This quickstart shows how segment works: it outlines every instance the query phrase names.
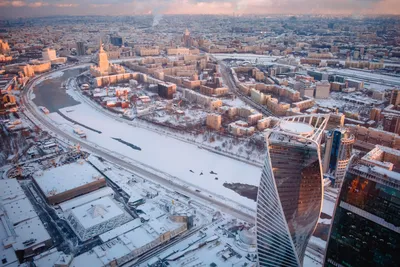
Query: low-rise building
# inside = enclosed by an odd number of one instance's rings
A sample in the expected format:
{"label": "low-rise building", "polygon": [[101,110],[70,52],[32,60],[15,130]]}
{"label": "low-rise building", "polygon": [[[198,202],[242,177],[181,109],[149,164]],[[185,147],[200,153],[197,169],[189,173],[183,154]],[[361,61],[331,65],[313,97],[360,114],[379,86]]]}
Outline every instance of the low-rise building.
{"label": "low-rise building", "polygon": [[398,134],[385,131],[378,129],[372,128],[368,128],[361,126],[352,124],[348,125],[346,123],[346,128],[348,128],[350,132],[354,135],[356,139],[355,146],[364,149],[373,149],[376,145],[380,145],[394,148],[395,149],[400,149],[400,137]]}
{"label": "low-rise building", "polygon": [[271,99],[267,101],[267,108],[274,114],[279,116],[283,116],[287,114],[286,113],[290,108],[290,104],[282,102],[280,104],[277,98],[271,98]]}
{"label": "low-rise building", "polygon": [[132,217],[117,204],[113,199],[108,196],[103,197],[73,208],[73,209],[67,211],[65,215],[67,221],[80,240],[85,241],[117,227],[133,219]]}
{"label": "low-rise building", "polygon": [[167,50],[167,54],[170,55],[189,55],[190,53],[190,52],[189,48],[185,48],[182,47],[178,48],[168,48]]}
{"label": "low-rise building", "polygon": [[260,113],[255,113],[257,114],[252,114],[247,117],[247,121],[249,125],[253,125],[257,124],[257,122],[263,118],[263,115]]}
{"label": "low-rise building", "polygon": [[253,127],[248,127],[248,123],[247,123],[241,120],[230,123],[228,126],[228,131],[232,134],[236,136],[242,136],[246,135],[248,136],[253,134],[255,130],[256,129],[252,126]]}
{"label": "low-rise building", "polygon": [[252,100],[254,100],[256,103],[264,105],[265,104],[266,104],[268,98],[270,98],[270,95],[266,95],[263,93],[255,89],[251,89],[250,91]]}
{"label": "low-rise building", "polygon": [[50,236],[42,222],[39,218],[30,201],[19,184],[18,180],[14,179],[0,180],[0,240],[2,240],[0,247],[0,266],[17,266],[20,260],[36,255],[52,246],[52,240]]}
{"label": "low-rise building", "polygon": [[64,165],[56,168],[48,169],[42,172],[36,172],[33,176],[33,181],[37,186],[48,202],[53,205],[93,191],[105,186],[106,182],[105,178],[90,165],[86,162],[82,161]]}
{"label": "low-rise building", "polygon": [[160,51],[159,48],[152,48],[148,47],[150,48],[141,48],[138,50],[138,54],[141,56],[156,56],[160,55]]}
{"label": "low-rise building", "polygon": [[344,84],[346,83],[337,82],[333,82],[332,81],[330,90],[333,91],[342,91],[343,87],[344,89],[346,85]]}
{"label": "low-rise building", "polygon": [[327,81],[316,82],[315,94],[315,98],[318,99],[324,99],[329,98],[330,88],[331,84]]}
{"label": "low-rise building", "polygon": [[210,96],[215,95],[223,95],[227,93],[228,92],[228,88],[221,87],[219,88],[212,88],[208,86],[202,85],[200,87],[200,93]]}
{"label": "low-rise building", "polygon": [[43,50],[42,55],[43,60],[47,61],[51,61],[56,59],[57,58],[56,53],[57,52],[53,49],[47,48]]}
{"label": "low-rise building", "polygon": [[360,90],[364,88],[364,82],[351,79],[345,79],[346,88],[355,88],[356,90]]}
{"label": "low-rise building", "polygon": [[264,118],[262,119],[257,121],[257,129],[260,130],[260,131],[270,127],[271,122],[271,118]]}
{"label": "low-rise building", "polygon": [[192,81],[194,80],[183,79],[182,84],[183,86],[187,88],[194,89],[200,88],[201,82],[200,80],[196,80]]}
{"label": "low-rise building", "polygon": [[35,74],[37,74],[49,71],[51,68],[51,61],[47,61],[31,60],[29,63],[29,64],[32,68]]}
{"label": "low-rise building", "polygon": [[297,108],[299,108],[300,111],[309,109],[315,105],[315,101],[314,98],[309,98],[311,99],[306,99],[298,102],[292,103],[292,107]]}
{"label": "low-rise building", "polygon": [[[94,247],[91,251],[81,254],[73,259],[71,266],[80,267],[86,267],[89,262],[91,267],[114,266],[121,266],[130,261],[135,259],[154,248],[166,243],[175,237],[187,231],[190,220],[176,220],[174,216],[163,215],[158,218],[149,220],[149,221],[142,224],[139,222],[132,221],[133,225],[129,225],[129,227],[125,227],[125,224],[110,231],[115,232],[118,236],[109,240],[101,245]],[[108,236],[106,232],[103,237]],[[126,223],[131,224],[131,222]]]}

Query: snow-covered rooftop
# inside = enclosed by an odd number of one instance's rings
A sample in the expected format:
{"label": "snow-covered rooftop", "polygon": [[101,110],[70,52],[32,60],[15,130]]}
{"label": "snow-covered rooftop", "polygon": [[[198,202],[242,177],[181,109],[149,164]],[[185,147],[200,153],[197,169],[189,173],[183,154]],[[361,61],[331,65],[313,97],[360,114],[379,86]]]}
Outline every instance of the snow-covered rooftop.
{"label": "snow-covered rooftop", "polygon": [[6,179],[4,180],[0,180],[0,199],[4,201],[7,199],[13,199],[17,197],[17,196],[24,195],[24,193],[19,183],[16,179]]}
{"label": "snow-covered rooftop", "polygon": [[111,220],[111,219],[123,214],[125,212],[108,196],[103,198],[95,200],[78,207],[74,208],[71,212],[80,223],[86,229],[107,221]]}
{"label": "snow-covered rooftop", "polygon": [[395,180],[399,183],[400,183],[400,173],[393,171],[388,170],[384,168],[377,166],[373,166],[372,169],[372,171],[376,173],[383,174],[383,175],[391,178]]}
{"label": "snow-covered rooftop", "polygon": [[140,217],[135,219],[129,222],[111,230],[102,234],[99,236],[102,241],[105,242],[106,242],[118,236],[128,232],[142,225]]}
{"label": "snow-covered rooftop", "polygon": [[102,179],[104,179],[98,171],[85,161],[81,161],[46,170],[42,172],[35,173],[34,178],[37,183],[42,191],[46,196],[53,196],[96,181]]}
{"label": "snow-covered rooftop", "polygon": [[[117,237],[112,239],[101,245],[94,248],[90,251],[75,257],[71,265],[71,267],[103,266],[108,264],[116,259],[122,259],[127,255],[140,248],[146,248],[146,244],[151,248],[150,244],[159,238],[160,234],[167,231],[173,231],[184,225],[183,223],[172,222],[166,215],[160,218],[152,220],[149,222],[138,226],[139,222],[132,221],[116,229],[119,229],[113,235],[119,231],[123,233]],[[137,228],[125,232],[127,226],[132,226]],[[102,236],[106,239],[107,233]],[[164,229],[159,230],[160,227]]]}
{"label": "snow-covered rooftop", "polygon": [[66,211],[76,207],[90,202],[96,199],[98,199],[107,196],[111,196],[115,193],[114,192],[110,187],[107,187],[100,189],[81,196],[73,198],[73,199],[66,201],[60,204],[59,205],[62,211]]}
{"label": "snow-covered rooftop", "polygon": [[[0,267],[7,266],[14,266],[13,263],[16,263],[15,267],[16,265],[17,267],[19,263],[15,253],[12,247],[5,248],[3,242],[0,246],[0,257],[2,261],[0,261]],[[7,235],[7,231],[3,224],[4,220],[0,220],[0,240],[5,240],[10,237]],[[3,260],[3,258],[4,259],[4,263]]]}
{"label": "snow-covered rooftop", "polygon": [[44,252],[34,257],[34,265],[37,267],[42,267],[55,266],[55,264],[66,265],[72,260],[72,256],[64,254],[62,251],[57,251],[57,249],[55,248]]}
{"label": "snow-covered rooftop", "polygon": [[51,238],[43,224],[39,218],[36,217],[20,223],[14,228],[17,235],[15,241],[16,241],[13,245],[14,250],[24,250],[28,247],[22,243],[29,240],[34,240],[34,243],[29,245],[29,247],[32,247],[51,239]]}
{"label": "snow-covered rooftop", "polygon": [[19,199],[17,200],[4,205],[3,206],[11,223],[15,225],[19,223],[35,217],[37,217],[37,215],[30,201],[25,197],[26,198]]}
{"label": "snow-covered rooftop", "polygon": [[305,123],[297,122],[285,121],[280,124],[280,128],[283,130],[288,132],[291,133],[304,136],[308,136],[312,134],[314,131],[314,127],[313,127],[310,125]]}
{"label": "snow-covered rooftop", "polygon": [[129,248],[124,245],[121,241],[117,240],[113,240],[105,244],[101,245],[94,248],[93,249],[94,254],[98,257],[102,264],[101,266],[107,266],[108,264],[116,259],[122,258],[124,256],[129,254],[130,252]]}
{"label": "snow-covered rooftop", "polygon": [[138,211],[139,210],[143,212],[151,218],[157,218],[165,214],[165,211],[162,210],[152,202],[146,202],[138,207]]}

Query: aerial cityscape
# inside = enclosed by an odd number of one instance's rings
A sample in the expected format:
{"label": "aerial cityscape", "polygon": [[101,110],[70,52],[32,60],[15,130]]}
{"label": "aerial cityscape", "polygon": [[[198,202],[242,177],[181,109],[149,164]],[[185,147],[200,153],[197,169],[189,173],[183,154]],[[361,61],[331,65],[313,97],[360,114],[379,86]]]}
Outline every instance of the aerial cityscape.
{"label": "aerial cityscape", "polygon": [[0,267],[22,267],[181,266],[190,267],[211,266],[280,266],[329,267],[400,266],[400,3],[390,0],[364,1],[322,1],[302,0],[275,2],[260,0],[238,1],[81,1],[0,1]]}

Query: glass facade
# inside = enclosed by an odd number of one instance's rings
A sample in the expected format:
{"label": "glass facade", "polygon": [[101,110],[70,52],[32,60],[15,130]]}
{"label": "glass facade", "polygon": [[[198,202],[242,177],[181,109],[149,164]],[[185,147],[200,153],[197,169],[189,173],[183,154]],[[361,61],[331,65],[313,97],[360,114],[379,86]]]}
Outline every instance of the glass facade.
{"label": "glass facade", "polygon": [[339,154],[339,150],[341,145],[341,141],[342,135],[341,131],[334,130],[332,134],[333,135],[332,138],[333,138],[331,152],[330,158],[329,167],[331,170],[335,170],[336,168],[337,163]]}
{"label": "glass facade", "polygon": [[400,266],[400,191],[390,187],[365,178],[354,172],[349,171],[346,175],[340,195],[332,226],[325,259],[325,266]]}
{"label": "glass facade", "polygon": [[308,242],[316,226],[320,213],[322,202],[322,176],[318,145],[305,139],[285,136],[285,134],[279,134],[279,138],[269,138],[268,143],[268,152],[262,175],[259,189],[257,211],[257,246],[260,266],[300,266],[303,259]]}

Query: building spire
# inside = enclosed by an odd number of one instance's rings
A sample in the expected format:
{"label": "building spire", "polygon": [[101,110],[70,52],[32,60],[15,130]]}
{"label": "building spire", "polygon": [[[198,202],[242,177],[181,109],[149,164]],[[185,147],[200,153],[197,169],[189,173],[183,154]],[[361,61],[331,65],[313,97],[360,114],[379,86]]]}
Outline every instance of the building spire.
{"label": "building spire", "polygon": [[99,52],[104,52],[102,44],[102,39],[100,36],[99,45]]}

